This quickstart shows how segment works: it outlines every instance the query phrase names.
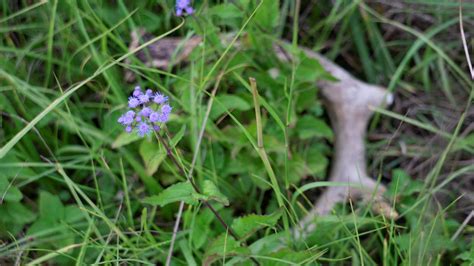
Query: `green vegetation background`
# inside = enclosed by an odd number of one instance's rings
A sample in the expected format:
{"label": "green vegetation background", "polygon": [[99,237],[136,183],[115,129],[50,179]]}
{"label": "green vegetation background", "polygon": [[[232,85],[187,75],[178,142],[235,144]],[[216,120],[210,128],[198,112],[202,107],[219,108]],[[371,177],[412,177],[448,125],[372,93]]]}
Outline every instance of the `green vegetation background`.
{"label": "green vegetation background", "polygon": [[[173,265],[222,264],[253,265],[250,256],[264,265],[304,264],[309,265],[423,265],[474,264],[473,223],[461,225],[473,208],[472,193],[474,136],[471,132],[474,113],[470,107],[472,82],[468,74],[458,28],[458,4],[451,1],[303,1],[277,0],[194,1],[195,15],[183,18],[174,16],[174,1],[51,1],[1,1],[0,6],[0,197],[0,264],[39,264],[48,262],[62,265],[105,264],[161,264],[165,263],[180,199],[186,203],[174,250]],[[305,239],[293,240],[290,231],[311,207],[325,183],[332,154],[333,134],[315,84],[316,80],[330,78],[316,61],[304,56],[297,44],[323,53],[362,80],[386,86],[397,96],[393,107],[376,115],[369,129],[369,173],[388,185],[387,198],[403,217],[394,221],[373,213],[365,204],[340,205],[331,216],[318,218],[316,231]],[[160,90],[170,97],[173,113],[165,132],[178,159],[188,172],[196,155],[193,178],[204,190],[203,194],[194,193],[169,159],[164,148],[153,138],[141,139],[125,134],[117,121],[135,84]],[[161,70],[147,67],[128,50],[131,31],[140,28],[160,37],[202,35],[206,41],[191,54],[189,62]],[[288,40],[288,51],[298,59],[292,63],[281,63],[272,52],[272,43]],[[256,78],[262,107],[262,122],[256,122],[249,77]],[[211,212],[199,202],[209,200],[241,239],[230,236]],[[218,34],[227,32],[240,33],[242,46],[238,50],[222,42]],[[472,4],[464,4],[466,29],[472,25]],[[134,71],[137,82],[127,83],[124,79],[124,70]],[[256,145],[257,129],[263,129],[264,150]],[[203,126],[206,131],[201,139],[199,134]]]}

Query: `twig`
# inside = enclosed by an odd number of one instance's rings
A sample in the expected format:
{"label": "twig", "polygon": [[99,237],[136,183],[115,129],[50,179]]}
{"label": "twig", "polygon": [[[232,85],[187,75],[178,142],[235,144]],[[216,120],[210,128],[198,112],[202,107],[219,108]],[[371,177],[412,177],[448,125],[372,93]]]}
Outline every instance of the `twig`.
{"label": "twig", "polygon": [[171,260],[173,252],[175,242],[179,227],[180,222],[184,207],[184,201],[181,201],[180,204],[176,220],[174,226],[171,241],[165,265],[168,266],[171,264]]}

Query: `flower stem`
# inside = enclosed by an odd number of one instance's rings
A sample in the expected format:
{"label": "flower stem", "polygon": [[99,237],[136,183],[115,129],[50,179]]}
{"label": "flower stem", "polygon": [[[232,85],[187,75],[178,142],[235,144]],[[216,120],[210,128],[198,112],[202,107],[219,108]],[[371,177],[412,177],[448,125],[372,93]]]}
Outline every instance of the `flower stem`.
{"label": "flower stem", "polygon": [[[168,156],[176,167],[181,175],[185,176],[192,186],[196,193],[201,194],[201,191],[192,178],[186,174],[184,168],[179,164],[170,147],[167,141],[159,134],[155,133],[158,139],[163,145],[166,151]],[[210,203],[206,200],[202,200],[204,205],[211,210],[211,211],[232,237],[238,241],[239,239],[238,235],[234,232],[232,228],[226,223],[222,217]],[[256,265],[260,265],[254,258],[250,257],[250,258]],[[245,246],[245,242],[241,243]]]}

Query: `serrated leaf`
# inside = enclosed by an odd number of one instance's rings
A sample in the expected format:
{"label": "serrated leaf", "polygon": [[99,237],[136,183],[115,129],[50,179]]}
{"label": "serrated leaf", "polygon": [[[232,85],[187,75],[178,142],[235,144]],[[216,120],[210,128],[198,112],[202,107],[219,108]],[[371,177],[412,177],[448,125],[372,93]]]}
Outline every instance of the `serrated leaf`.
{"label": "serrated leaf", "polygon": [[195,195],[194,190],[192,186],[189,182],[182,182],[173,185],[167,188],[157,195],[146,198],[142,202],[153,205],[159,205],[162,207],[170,203],[176,202],[183,201],[188,204],[196,204],[197,202]]}
{"label": "serrated leaf", "polygon": [[314,137],[322,137],[332,141],[333,137],[333,133],[331,128],[327,125],[325,121],[308,115],[306,115],[299,119],[296,126],[296,130],[298,135],[300,139],[308,139]]}
{"label": "serrated leaf", "polygon": [[263,228],[268,227],[273,227],[277,223],[280,218],[282,214],[281,210],[276,212],[269,215],[259,215],[253,214],[235,219],[232,224],[232,228],[233,228],[237,235],[244,239],[246,238],[255,232]]}
{"label": "serrated leaf", "polygon": [[218,188],[213,182],[209,180],[205,180],[204,182],[203,189],[203,194],[210,200],[214,200],[219,202],[225,205],[226,206],[230,205],[229,204],[228,198],[223,194],[222,194]]}
{"label": "serrated leaf", "polygon": [[167,154],[164,148],[153,140],[152,141],[144,139],[140,145],[139,152],[145,165],[146,174],[152,176],[158,169],[160,165],[166,157]]}
{"label": "serrated leaf", "polygon": [[115,149],[123,146],[136,141],[140,139],[141,138],[138,134],[134,133],[132,133],[122,132],[115,140],[112,144],[111,146]]}
{"label": "serrated leaf", "polygon": [[222,234],[216,238],[206,249],[203,260],[203,265],[210,265],[217,260],[223,257],[223,256],[228,257],[239,255],[246,255],[250,253],[249,249],[245,247],[240,247],[240,244],[234,238],[229,235]]}

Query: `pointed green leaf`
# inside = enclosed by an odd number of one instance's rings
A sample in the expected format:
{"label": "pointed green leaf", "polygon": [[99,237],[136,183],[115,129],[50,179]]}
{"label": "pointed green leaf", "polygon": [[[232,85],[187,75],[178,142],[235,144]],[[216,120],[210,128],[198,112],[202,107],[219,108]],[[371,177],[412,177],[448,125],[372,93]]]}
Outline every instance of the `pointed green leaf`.
{"label": "pointed green leaf", "polygon": [[232,224],[232,227],[237,234],[241,237],[245,239],[246,238],[255,232],[265,227],[273,227],[277,223],[280,218],[282,214],[281,210],[269,215],[259,215],[253,214],[235,219]]}
{"label": "pointed green leaf", "polygon": [[58,221],[64,218],[64,207],[58,196],[45,191],[41,191],[39,197],[39,212],[41,219],[43,219],[47,221]]}
{"label": "pointed green leaf", "polygon": [[304,139],[308,139],[314,137],[322,137],[332,141],[333,137],[333,133],[331,128],[327,125],[325,121],[308,115],[306,115],[299,119],[296,126],[296,130],[298,133],[299,138]]}
{"label": "pointed green leaf", "polygon": [[20,190],[9,182],[8,179],[0,177],[0,204],[4,201],[12,201],[17,202],[21,200],[23,196]]}
{"label": "pointed green leaf", "polygon": [[136,141],[140,139],[141,138],[138,134],[134,133],[130,133],[122,132],[115,140],[112,144],[111,146],[115,149]]}
{"label": "pointed green leaf", "polygon": [[217,260],[223,257],[229,257],[237,255],[245,255],[249,254],[249,249],[245,247],[240,247],[240,244],[232,237],[229,235],[223,234],[218,237],[207,247],[205,252],[203,261],[203,265],[210,265]]}
{"label": "pointed green leaf", "polygon": [[142,141],[139,150],[139,152],[144,162],[145,166],[146,174],[151,176],[157,171],[160,165],[166,157],[166,152],[164,148],[155,141],[146,139]]}
{"label": "pointed green leaf", "polygon": [[148,204],[164,206],[170,203],[182,201],[186,202],[188,204],[196,204],[197,201],[194,195],[194,190],[192,186],[189,182],[182,182],[173,185],[167,188],[159,194],[154,196],[149,197],[144,199],[143,202]]}
{"label": "pointed green leaf", "polygon": [[204,182],[203,189],[203,193],[208,199],[217,201],[225,205],[226,206],[230,205],[229,204],[228,198],[223,194],[222,194],[218,188],[213,182],[209,180],[205,180]]}
{"label": "pointed green leaf", "polygon": [[236,95],[226,94],[222,95],[217,96],[215,100],[218,104],[214,104],[210,114],[210,118],[214,120],[223,114],[227,111],[237,110],[241,111],[245,111],[251,109],[252,107],[249,103],[242,98]]}

